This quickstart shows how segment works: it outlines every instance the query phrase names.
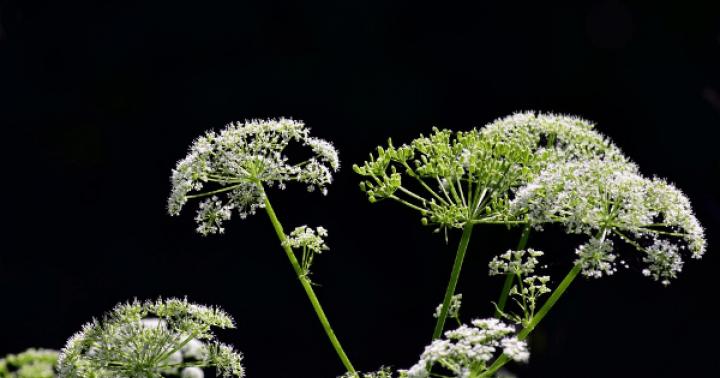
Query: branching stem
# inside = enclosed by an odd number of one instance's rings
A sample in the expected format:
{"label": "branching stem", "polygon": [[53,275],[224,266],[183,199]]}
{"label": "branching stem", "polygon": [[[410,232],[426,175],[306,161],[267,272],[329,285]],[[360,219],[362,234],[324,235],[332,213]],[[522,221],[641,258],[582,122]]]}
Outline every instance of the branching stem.
{"label": "branching stem", "polygon": [[[500,296],[497,303],[497,308],[494,316],[499,318],[501,313],[504,309],[507,302],[507,299],[512,286],[513,281],[515,276],[513,273],[507,273],[505,281]],[[529,225],[526,225],[523,231],[520,239],[517,246],[517,250],[521,250],[525,249],[530,234],[531,228]]]}
{"label": "branching stem", "polygon": [[313,289],[310,281],[304,273],[292,249],[286,242],[286,236],[280,223],[261,184],[258,183],[264,198],[265,209],[287,256],[317,315],[330,341],[343,364],[349,373],[356,377],[359,377],[357,373],[343,349],[332,328],[327,318]]}
{"label": "branching stem", "polygon": [[449,310],[451,301],[454,294],[459,277],[465,255],[471,236],[474,226],[468,223],[464,227],[460,242],[458,246],[454,263],[449,282],[446,290],[440,315],[439,314],[433,334],[433,339],[437,339],[441,336]]}
{"label": "branching stem", "polygon": [[[517,338],[520,340],[525,340],[528,336],[547,314],[552,308],[581,271],[582,267],[576,263],[573,267],[561,282],[551,295],[532,319],[519,333]],[[502,354],[479,378],[487,378],[492,377],[494,373],[511,360],[506,354]]]}

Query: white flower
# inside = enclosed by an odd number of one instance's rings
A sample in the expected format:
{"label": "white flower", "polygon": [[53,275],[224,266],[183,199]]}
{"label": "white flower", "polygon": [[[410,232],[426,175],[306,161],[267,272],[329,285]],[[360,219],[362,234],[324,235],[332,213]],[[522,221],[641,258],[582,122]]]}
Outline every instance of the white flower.
{"label": "white flower", "polygon": [[[224,377],[243,377],[242,356],[231,348],[216,341],[212,328],[234,328],[234,322],[225,312],[217,308],[196,305],[179,299],[140,302],[136,301],[118,305],[99,320],[95,319],[83,326],[82,330],[69,339],[58,360],[59,377],[123,377],[177,375],[180,369],[193,366],[214,367]],[[183,349],[192,343],[184,344],[188,338],[188,334],[204,340],[205,353],[195,355],[193,360],[184,360]]]}
{"label": "white flower", "polygon": [[[672,185],[660,179],[648,179],[638,174],[635,165],[596,159],[559,164],[552,164],[528,185],[519,189],[509,208],[514,214],[524,214],[532,225],[539,227],[547,223],[562,223],[568,232],[589,235],[592,239],[576,251],[579,258],[576,262],[582,264],[585,276],[598,277],[615,273],[613,244],[609,237],[619,238],[647,255],[642,261],[649,264],[650,275],[666,284],[679,272],[682,266],[682,259],[678,251],[688,250],[692,258],[701,258],[706,249],[704,232],[693,212],[689,201],[686,196]],[[597,238],[600,233],[607,233],[607,237]]]}
{"label": "white flower", "polygon": [[520,341],[516,338],[505,338],[501,340],[501,344],[503,348],[503,353],[507,355],[513,360],[518,361],[527,362],[529,358],[529,352],[527,348],[527,343],[523,341]]}
{"label": "white flower", "polygon": [[462,325],[456,329],[445,332],[445,339],[434,340],[431,344],[426,347],[418,362],[409,369],[401,371],[403,377],[414,378],[426,378],[430,376],[429,372],[435,364],[448,370],[452,377],[459,378],[481,373],[487,369],[487,364],[497,353],[502,348],[514,361],[527,361],[529,354],[526,343],[517,339],[514,328],[496,319],[476,319],[471,322],[472,326]]}
{"label": "white flower", "polygon": [[291,248],[300,250],[301,254],[301,267],[305,278],[309,279],[311,265],[316,254],[320,254],[324,251],[329,249],[324,240],[328,235],[327,231],[324,227],[320,226],[314,229],[304,225],[295,228],[285,239],[283,244],[291,247]]}
{"label": "white flower", "polygon": [[650,276],[656,281],[660,280],[664,286],[670,284],[669,280],[677,277],[677,273],[681,272],[683,265],[683,261],[678,252],[678,246],[665,240],[655,240],[653,245],[647,248],[647,254],[642,260],[650,266],[642,272],[646,276]]}
{"label": "white flower", "polygon": [[322,160],[328,163],[333,170],[338,171],[340,164],[339,159],[337,151],[331,143],[327,141],[317,138],[311,137],[306,139],[306,143],[318,156]]}
{"label": "white flower", "polygon": [[[451,297],[451,299],[448,311],[448,317],[453,318],[459,318],[459,311],[461,306],[462,300],[462,294],[456,294]],[[443,305],[442,303],[437,306],[434,314],[432,315],[436,318],[438,318],[442,311]]]}
{"label": "white flower", "polygon": [[324,227],[320,226],[315,229],[313,229],[305,225],[295,228],[286,238],[284,243],[293,248],[306,248],[314,253],[319,254],[329,249],[323,238],[328,236],[327,230]]}
{"label": "white flower", "polygon": [[614,263],[616,256],[612,253],[613,249],[613,241],[606,239],[598,239],[593,237],[588,240],[588,242],[578,247],[575,253],[578,257],[574,264],[579,264],[582,268],[582,274],[587,277],[599,278],[605,275],[613,275],[617,270]]}
{"label": "white flower", "polygon": [[533,273],[536,267],[539,262],[537,258],[543,256],[544,252],[531,249],[519,250],[516,251],[510,250],[500,255],[493,258],[489,264],[490,270],[490,275],[502,275],[506,274],[523,275],[528,275]]}
{"label": "white flower", "polygon": [[197,232],[204,235],[219,233],[224,233],[224,228],[222,227],[223,221],[230,219],[233,207],[233,203],[224,204],[217,196],[213,196],[202,201],[199,205],[195,219],[198,223]]}
{"label": "white flower", "polygon": [[[263,186],[285,188],[287,182],[294,181],[305,184],[310,191],[318,189],[323,193],[327,193],[327,187],[332,181],[332,173],[339,169],[338,153],[329,142],[309,136],[309,131],[302,122],[282,118],[278,120],[258,120],[230,124],[217,133],[210,131],[194,141],[187,156],[178,162],[171,176],[172,189],[168,202],[168,212],[172,215],[178,215],[188,199],[213,196],[202,202],[196,218],[198,224],[197,231],[204,235],[223,232],[222,222],[229,219],[233,211],[237,211],[241,218],[254,214],[258,208],[264,207]],[[313,155],[301,162],[291,162],[285,151],[293,143],[308,147]]]}

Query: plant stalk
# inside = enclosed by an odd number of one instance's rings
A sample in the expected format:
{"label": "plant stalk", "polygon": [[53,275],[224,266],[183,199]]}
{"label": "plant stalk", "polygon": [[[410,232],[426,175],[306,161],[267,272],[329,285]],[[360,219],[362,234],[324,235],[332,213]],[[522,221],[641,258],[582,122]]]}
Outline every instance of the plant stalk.
{"label": "plant stalk", "polygon": [[357,373],[343,349],[332,328],[312,287],[311,283],[303,273],[302,269],[292,249],[286,242],[286,237],[281,224],[277,217],[263,188],[260,186],[264,199],[265,209],[287,256],[312,305],[314,310],[338,356],[348,372],[357,377]]}
{"label": "plant stalk", "polygon": [[463,231],[460,242],[458,246],[454,263],[449,282],[446,290],[440,315],[439,314],[433,334],[433,340],[438,339],[441,335],[448,315],[450,304],[456,288],[463,262],[474,226],[468,222],[463,228]]}
{"label": "plant stalk", "polygon": [[[577,263],[564,278],[532,319],[530,323],[521,330],[518,334],[518,340],[524,340],[529,335],[552,308],[581,271],[582,267]],[[494,373],[507,363],[510,359],[507,355],[503,354],[479,377],[484,378],[492,377]]]}
{"label": "plant stalk", "polygon": [[[508,296],[511,289],[512,285],[515,275],[511,273],[507,273],[505,281],[499,299],[498,299],[496,311],[494,317],[499,318],[501,313],[504,309],[507,302]],[[521,250],[525,249],[527,244],[531,229],[531,228],[528,224],[523,230],[522,234],[516,249]]]}

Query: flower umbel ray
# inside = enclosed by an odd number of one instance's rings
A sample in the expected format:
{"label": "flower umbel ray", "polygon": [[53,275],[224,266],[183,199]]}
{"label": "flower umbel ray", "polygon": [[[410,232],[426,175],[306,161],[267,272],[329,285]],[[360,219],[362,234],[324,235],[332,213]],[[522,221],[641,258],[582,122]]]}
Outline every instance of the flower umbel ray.
{"label": "flower umbel ray", "polygon": [[[701,258],[707,249],[704,231],[694,214],[688,198],[674,186],[661,179],[648,179],[621,164],[595,159],[588,161],[551,165],[530,184],[520,189],[511,203],[512,212],[526,216],[531,225],[540,230],[544,224],[555,223],[563,224],[568,233],[584,234],[590,237],[588,242],[578,248],[576,262],[582,266],[584,275],[597,278],[616,272],[616,254],[612,237],[628,244],[643,254],[642,260],[646,265],[642,273],[666,285],[681,271],[683,264],[681,252],[686,250],[692,258]],[[608,237],[600,240],[594,236],[601,230],[609,230]]]}

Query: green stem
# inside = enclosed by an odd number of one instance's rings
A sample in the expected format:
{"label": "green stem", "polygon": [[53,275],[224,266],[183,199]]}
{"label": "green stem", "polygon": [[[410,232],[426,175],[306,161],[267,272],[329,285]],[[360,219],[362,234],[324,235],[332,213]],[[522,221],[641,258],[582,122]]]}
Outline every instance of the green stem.
{"label": "green stem", "polygon": [[448,194],[444,187],[443,183],[437,175],[436,174],[435,178],[437,182],[439,187],[447,200],[448,203],[453,203],[453,201]]}
{"label": "green stem", "polygon": [[[497,303],[497,308],[495,313],[495,317],[499,318],[502,311],[504,311],[508,296],[511,289],[513,280],[515,275],[511,273],[507,273],[501,294]],[[531,229],[531,228],[528,224],[523,230],[521,237],[517,246],[517,250],[522,250],[526,247]]]}
{"label": "green stem", "polygon": [[156,358],[155,358],[153,362],[155,363],[160,362],[168,358],[174,353],[178,351],[179,351],[193,339],[197,336],[193,333],[185,339],[173,349],[169,350],[169,351],[162,354]]}
{"label": "green stem", "polygon": [[437,320],[433,335],[433,339],[437,339],[441,336],[449,310],[452,297],[455,292],[465,254],[469,243],[473,228],[473,224],[467,223],[464,227],[460,242],[458,246],[454,263],[449,282],[447,287],[440,314]]}
{"label": "green stem", "polygon": [[[580,265],[576,264],[565,277],[551,295],[532,319],[530,323],[521,330],[518,335],[518,340],[524,340],[534,329],[552,308],[577,276],[581,272],[582,268]],[[494,373],[507,363],[510,359],[507,355],[503,354],[479,377],[486,378],[491,377]]]}
{"label": "green stem", "polygon": [[238,185],[233,185],[224,187],[216,190],[189,195],[185,196],[189,199],[196,198],[198,198],[220,193],[225,192],[238,188],[242,185],[240,184],[236,184]]}
{"label": "green stem", "polygon": [[447,204],[449,204],[431,188],[428,185],[421,177],[417,175],[414,171],[407,163],[408,162],[402,162],[403,166],[405,167],[407,172],[411,177],[415,178],[422,187],[427,190],[430,194],[441,202]]}
{"label": "green stem", "polygon": [[402,204],[420,212],[423,216],[424,215],[431,212],[430,211],[426,209],[413,204],[394,195],[389,195],[391,196],[386,197],[392,199]]}
{"label": "green stem", "polygon": [[459,177],[456,177],[456,182],[458,187],[457,190],[462,201],[463,206],[466,207],[467,207],[467,203],[465,199],[465,197],[463,193],[463,189],[461,181]]}
{"label": "green stem", "polygon": [[317,315],[330,341],[346,369],[354,376],[359,376],[346,355],[329,322],[309,281],[305,275],[296,257],[291,248],[286,242],[286,237],[281,224],[276,215],[262,186],[258,184],[264,197],[265,209],[269,217],[284,250]]}
{"label": "green stem", "polygon": [[398,189],[403,192],[410,196],[420,201],[423,205],[424,207],[426,200],[426,199],[405,188],[403,186],[399,186]]}
{"label": "green stem", "polygon": [[477,220],[471,220],[468,222],[475,225],[480,224],[502,225],[523,225],[528,223],[525,221],[506,221],[502,220],[498,221],[486,220],[479,219],[479,220],[475,219]]}

